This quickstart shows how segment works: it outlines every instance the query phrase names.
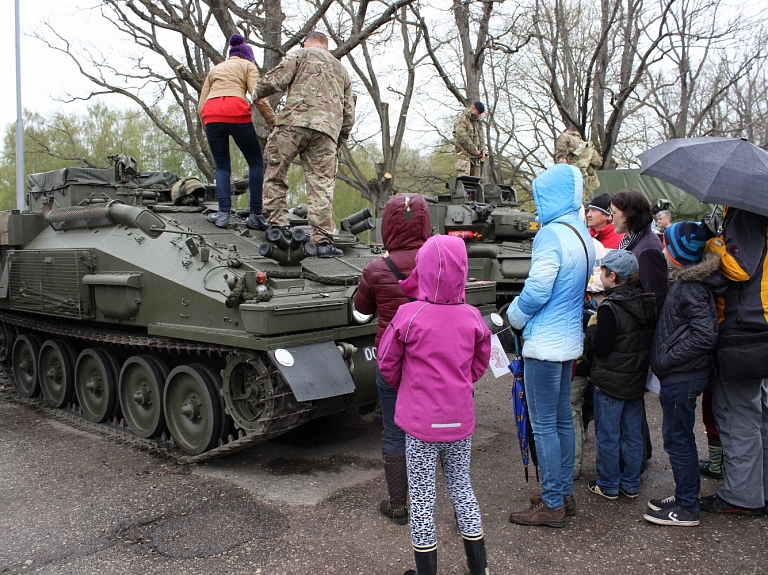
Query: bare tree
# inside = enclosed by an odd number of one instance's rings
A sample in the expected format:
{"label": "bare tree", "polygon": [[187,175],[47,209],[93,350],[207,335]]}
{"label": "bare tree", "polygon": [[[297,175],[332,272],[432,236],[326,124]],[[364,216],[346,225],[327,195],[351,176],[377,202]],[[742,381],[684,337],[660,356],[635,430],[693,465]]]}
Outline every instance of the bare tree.
{"label": "bare tree", "polygon": [[[410,9],[421,26],[424,36],[425,47],[437,76],[460,106],[465,108],[478,99],[486,99],[486,114],[484,118],[488,156],[483,169],[488,180],[495,183],[502,181],[501,157],[509,140],[496,124],[495,89],[487,90],[493,83],[483,82],[484,69],[489,54],[494,52],[505,55],[508,64],[510,57],[518,53],[532,38],[530,32],[520,34],[521,22],[525,9],[515,7],[511,12],[500,12],[496,9],[502,5],[502,1],[490,0],[479,3],[473,3],[466,0],[452,0],[451,10],[452,20],[449,33],[442,38],[434,37],[432,23],[427,21],[418,5],[411,5]],[[443,135],[444,141],[448,140],[447,135]],[[452,62],[462,62],[458,66]]]}
{"label": "bare tree", "polygon": [[[563,0],[554,0],[552,4],[545,0],[537,0],[537,15],[535,27],[542,59],[548,72],[547,81],[563,122],[577,127],[585,139],[591,139],[603,156],[603,169],[616,168],[613,152],[619,138],[623,121],[638,108],[630,105],[638,87],[645,78],[648,68],[660,60],[663,54],[659,44],[670,35],[665,24],[675,0],[661,0],[658,7],[646,7],[643,0],[600,0],[599,18],[578,1],[568,4]],[[605,103],[609,103],[610,113],[606,116]],[[587,125],[592,128],[592,135],[586,132]],[[599,21],[599,29],[591,23]]]}
{"label": "bare tree", "polygon": [[752,40],[756,25],[738,14],[732,18],[726,17],[720,0],[680,0],[671,12],[666,24],[669,33],[666,43],[666,61],[673,66],[660,69],[649,78],[651,99],[649,105],[657,114],[662,123],[665,138],[689,137],[733,130],[728,124],[728,115],[719,117],[716,110],[728,95],[753,68],[766,59],[764,44],[758,35],[758,41]]}
{"label": "bare tree", "polygon": [[[348,147],[343,147],[343,161],[348,173],[340,172],[338,177],[359,191],[373,205],[375,213],[381,213],[389,197],[394,193],[397,165],[405,134],[408,115],[416,83],[416,70],[425,56],[418,56],[422,35],[421,29],[407,20],[407,9],[402,7],[397,21],[382,30],[381,38],[371,38],[360,43],[359,47],[345,56],[370,97],[379,123],[381,161],[374,162],[375,176],[368,178]],[[390,113],[390,103],[386,101],[386,91],[392,97],[400,100],[396,123],[393,134]],[[337,44],[343,32],[331,22],[327,14],[323,22]],[[394,60],[390,48],[398,43],[402,49],[402,59],[401,64]],[[351,15],[352,3],[339,0],[339,5]],[[388,83],[385,88],[382,84],[382,66],[391,72],[383,81]],[[352,18],[352,32],[355,33],[356,20]],[[384,57],[383,66],[376,63]]]}
{"label": "bare tree", "polygon": [[[302,14],[300,9],[289,17],[285,15],[282,0],[116,0],[103,0],[98,7],[102,16],[114,26],[119,37],[130,40],[142,52],[131,57],[127,67],[117,64],[113,55],[103,53],[94,47],[78,49],[66,37],[49,26],[48,32],[36,36],[51,47],[68,55],[76,64],[80,72],[97,87],[85,95],[71,94],[67,101],[86,100],[105,94],[117,94],[130,100],[142,110],[160,130],[175,142],[179,149],[191,155],[201,172],[211,181],[214,177],[214,166],[197,111],[198,96],[206,75],[211,67],[225,59],[227,37],[236,32],[242,33],[252,45],[263,52],[262,69],[270,69],[338,4],[340,0],[324,0],[316,4],[311,12]],[[393,19],[400,9],[414,0],[393,0],[389,2],[372,2],[368,0],[349,0],[344,11],[354,23],[354,30],[333,50],[336,57],[343,57]],[[165,120],[160,103],[177,104],[184,112],[184,129],[180,130]],[[259,135],[266,136],[266,127],[262,124]]]}

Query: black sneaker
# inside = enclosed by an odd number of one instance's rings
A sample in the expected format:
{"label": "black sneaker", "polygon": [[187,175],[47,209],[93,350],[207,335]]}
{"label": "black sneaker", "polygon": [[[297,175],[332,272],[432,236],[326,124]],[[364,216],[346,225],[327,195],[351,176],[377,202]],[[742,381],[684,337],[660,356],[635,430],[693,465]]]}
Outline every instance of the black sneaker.
{"label": "black sneaker", "polygon": [[676,504],[656,511],[649,510],[642,517],[649,522],[661,525],[678,526],[697,526],[700,524],[699,517],[699,513],[692,513],[688,511]]}
{"label": "black sneaker", "polygon": [[762,515],[763,508],[746,508],[733,505],[724,500],[717,494],[699,498],[702,511],[710,513],[725,514],[735,514],[753,517]]}
{"label": "black sneaker", "polygon": [[672,507],[676,505],[676,500],[674,495],[663,499],[651,499],[648,503],[648,508],[654,511],[660,511],[667,508]]}
{"label": "black sneaker", "polygon": [[257,230],[263,231],[268,229],[269,225],[266,219],[263,214],[258,214],[250,213],[245,223],[245,224],[248,229]]}
{"label": "black sneaker", "polygon": [[596,481],[590,481],[587,486],[589,491],[597,495],[599,495],[609,500],[613,501],[618,499],[618,493],[612,494],[607,493],[601,490],[601,488],[597,485]]}
{"label": "black sneaker", "polygon": [[316,245],[316,256],[320,258],[326,258],[339,257],[343,256],[343,252],[329,243],[320,243]]}
{"label": "black sneaker", "polygon": [[625,489],[620,486],[619,489],[619,493],[624,496],[630,499],[636,499],[639,494],[636,490],[635,492],[625,490]]}

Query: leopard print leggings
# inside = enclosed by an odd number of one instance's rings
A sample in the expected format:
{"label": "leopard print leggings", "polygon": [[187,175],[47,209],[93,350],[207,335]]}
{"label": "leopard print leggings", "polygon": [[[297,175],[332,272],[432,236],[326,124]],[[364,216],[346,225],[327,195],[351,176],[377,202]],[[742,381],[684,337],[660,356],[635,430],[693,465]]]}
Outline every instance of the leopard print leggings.
{"label": "leopard print leggings", "polygon": [[436,548],[436,532],[434,518],[434,508],[436,496],[436,465],[439,454],[442,458],[443,469],[449,496],[456,512],[459,529],[466,539],[476,539],[482,535],[482,521],[479,506],[470,481],[471,437],[455,442],[424,442],[406,433],[406,455],[410,501],[410,520],[412,544],[415,550],[421,552],[430,551]]}

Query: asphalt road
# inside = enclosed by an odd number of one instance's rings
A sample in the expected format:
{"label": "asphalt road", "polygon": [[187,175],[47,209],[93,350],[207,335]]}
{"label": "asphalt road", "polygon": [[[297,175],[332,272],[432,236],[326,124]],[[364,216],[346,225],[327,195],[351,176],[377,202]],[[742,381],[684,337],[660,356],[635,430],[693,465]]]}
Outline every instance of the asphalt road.
{"label": "asphalt road", "polygon": [[[408,528],[392,524],[377,513],[378,502],[386,495],[380,459],[379,426],[359,428],[330,420],[314,421],[290,435],[222,460],[196,466],[179,466],[104,438],[74,430],[11,402],[0,392],[0,573],[85,574],[229,574],[310,575],[321,574],[400,575],[413,565]],[[672,475],[660,439],[661,414],[656,396],[646,398],[654,442],[654,457],[643,479],[640,499],[610,502],[587,492],[586,483],[594,477],[594,437],[590,428],[583,478],[574,485],[579,514],[563,529],[523,527],[508,523],[509,510],[525,507],[530,496],[539,492],[535,478],[525,483],[509,401],[511,375],[497,380],[488,373],[476,386],[478,421],[474,442],[472,478],[483,513],[491,572],[497,574],[580,573],[625,575],[653,573],[744,574],[768,573],[768,517],[755,518],[703,515],[700,528],[652,526],[641,518],[648,498],[673,494]],[[439,482],[437,516],[440,575],[465,573],[463,549],[443,483]],[[702,479],[702,492],[709,495],[718,487],[716,480]],[[700,428],[700,453],[705,453],[704,431]]]}

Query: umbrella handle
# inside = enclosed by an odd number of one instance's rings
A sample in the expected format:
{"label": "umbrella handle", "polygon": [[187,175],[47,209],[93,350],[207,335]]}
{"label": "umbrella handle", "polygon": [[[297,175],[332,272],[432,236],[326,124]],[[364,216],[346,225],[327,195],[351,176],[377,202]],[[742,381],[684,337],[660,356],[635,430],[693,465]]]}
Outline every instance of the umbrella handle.
{"label": "umbrella handle", "polygon": [[513,337],[515,352],[516,357],[521,357],[520,350],[520,336],[515,332],[513,332]]}

